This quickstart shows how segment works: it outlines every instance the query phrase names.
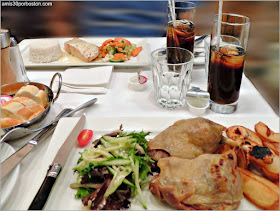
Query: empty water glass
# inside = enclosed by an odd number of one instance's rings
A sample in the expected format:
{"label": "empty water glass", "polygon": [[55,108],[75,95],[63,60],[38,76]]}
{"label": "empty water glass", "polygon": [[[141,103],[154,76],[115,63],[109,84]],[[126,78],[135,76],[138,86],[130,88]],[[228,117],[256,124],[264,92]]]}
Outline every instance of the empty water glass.
{"label": "empty water glass", "polygon": [[[164,48],[158,49],[152,52],[152,67],[154,87],[156,95],[156,101],[165,108],[174,109],[178,108],[184,105],[186,97],[186,92],[188,91],[191,77],[191,72],[193,68],[193,63],[194,57],[192,53],[188,50],[182,48],[174,47]],[[173,58],[169,59],[167,57],[172,55]],[[167,62],[172,60],[172,63]]]}

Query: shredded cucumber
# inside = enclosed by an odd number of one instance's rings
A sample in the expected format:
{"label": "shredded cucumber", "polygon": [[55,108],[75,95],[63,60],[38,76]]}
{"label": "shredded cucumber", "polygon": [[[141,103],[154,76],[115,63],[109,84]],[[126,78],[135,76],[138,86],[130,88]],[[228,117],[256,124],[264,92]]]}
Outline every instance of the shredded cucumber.
{"label": "shredded cucumber", "polygon": [[[149,133],[142,132],[136,133],[120,133],[117,137],[103,136],[100,139],[100,143],[96,148],[85,149],[82,153],[77,165],[74,167],[74,171],[79,173],[79,178],[86,174],[88,174],[95,168],[104,165],[113,176],[113,178],[106,191],[104,196],[105,198],[109,196],[117,190],[119,186],[123,183],[129,186],[134,194],[138,194],[142,205],[146,210],[147,208],[143,194],[141,189],[146,183],[148,173],[152,171],[149,166],[149,163],[154,161],[147,155],[147,141],[145,138]],[[76,183],[72,184],[72,188],[86,188],[86,184],[79,184],[82,179],[78,179]],[[129,174],[133,181],[130,181],[126,178]],[[80,191],[86,193],[85,189]],[[89,185],[90,188],[95,186]]]}

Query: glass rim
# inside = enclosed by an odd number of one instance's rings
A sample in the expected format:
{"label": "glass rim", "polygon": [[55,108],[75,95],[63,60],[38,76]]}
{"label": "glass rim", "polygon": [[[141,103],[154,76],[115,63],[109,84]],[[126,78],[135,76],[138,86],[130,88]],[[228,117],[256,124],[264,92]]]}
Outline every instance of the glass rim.
{"label": "glass rim", "polygon": [[[160,52],[158,51],[163,51],[171,48],[176,49],[174,48],[181,50],[182,50],[189,53],[191,55],[191,59],[190,60],[186,62],[176,63],[176,64],[165,62],[156,61],[158,63],[168,65],[178,66],[181,65],[192,63],[194,62],[194,54],[190,51],[186,49],[179,47],[163,47],[165,48],[161,48],[154,50],[151,54],[153,62],[154,61],[157,59],[153,57],[155,56],[154,55],[157,51]],[[167,54],[166,55],[167,57]]]}
{"label": "glass rim", "polygon": [[[196,4],[193,2],[191,2],[187,1],[187,2],[183,0],[179,1],[181,0],[177,1],[175,0],[175,3],[180,2],[187,4],[189,5],[183,6],[176,6],[173,8],[178,8],[176,9],[181,8],[186,8],[195,9],[196,8]],[[169,3],[168,2],[167,5],[169,9],[170,7]]]}
{"label": "glass rim", "polygon": [[[242,25],[246,25],[250,24],[251,20],[246,16],[238,14],[230,13],[222,13],[222,15],[226,15],[234,17],[238,17],[243,18],[247,21],[244,23],[231,23],[223,21],[221,21],[222,24],[231,25],[237,25],[235,26]],[[218,14],[215,14],[213,18],[214,23],[215,22],[218,22]]]}

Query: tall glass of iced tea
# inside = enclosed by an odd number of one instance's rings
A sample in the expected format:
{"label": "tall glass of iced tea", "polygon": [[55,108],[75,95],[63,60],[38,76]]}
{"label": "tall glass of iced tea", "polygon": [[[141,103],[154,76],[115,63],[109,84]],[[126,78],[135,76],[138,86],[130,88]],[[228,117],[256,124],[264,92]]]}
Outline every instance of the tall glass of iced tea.
{"label": "tall glass of iced tea", "polygon": [[233,113],[237,108],[242,77],[244,66],[245,56],[249,32],[250,20],[248,17],[236,14],[228,14],[222,13],[221,28],[220,34],[217,33],[218,25],[218,15],[214,17],[213,29],[212,29],[209,60],[208,85],[208,91],[210,94],[210,109],[218,113]]}
{"label": "tall glass of iced tea", "polygon": [[167,37],[167,47],[180,47],[188,50],[192,52],[193,53],[194,46],[195,30],[195,23],[194,25],[195,17],[195,9],[196,5],[192,2],[179,0],[175,0],[174,10],[173,11],[169,4],[168,7],[168,14]]}

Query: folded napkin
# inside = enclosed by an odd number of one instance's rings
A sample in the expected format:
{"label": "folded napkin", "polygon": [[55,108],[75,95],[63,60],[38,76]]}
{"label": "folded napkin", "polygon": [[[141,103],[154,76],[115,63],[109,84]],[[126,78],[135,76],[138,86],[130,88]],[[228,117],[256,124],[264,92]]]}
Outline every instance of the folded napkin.
{"label": "folded napkin", "polygon": [[[65,70],[62,74],[62,85],[61,92],[70,93],[94,94],[105,94],[110,81],[113,68],[113,66],[101,66],[103,67],[85,68],[69,68]],[[57,84],[54,89],[55,90],[57,90]]]}

